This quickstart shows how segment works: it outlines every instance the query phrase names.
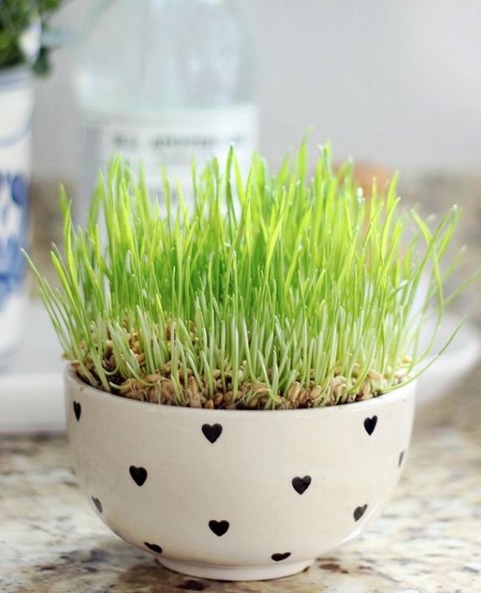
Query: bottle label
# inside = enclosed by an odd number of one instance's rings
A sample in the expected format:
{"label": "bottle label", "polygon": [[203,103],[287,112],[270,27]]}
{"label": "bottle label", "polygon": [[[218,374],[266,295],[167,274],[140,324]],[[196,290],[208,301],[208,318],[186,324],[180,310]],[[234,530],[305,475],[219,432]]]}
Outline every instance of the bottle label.
{"label": "bottle label", "polygon": [[112,113],[106,114],[88,113],[85,123],[87,153],[85,157],[92,185],[99,168],[105,171],[112,156],[119,154],[126,158],[135,171],[142,165],[144,169],[149,189],[154,192],[161,191],[162,184],[161,169],[165,165],[169,177],[173,183],[179,181],[187,190],[191,183],[191,164],[194,157],[199,171],[213,157],[225,158],[229,147],[234,145],[241,169],[248,171],[253,151],[257,146],[258,115],[256,106],[250,104],[231,108],[178,110],[148,115]]}

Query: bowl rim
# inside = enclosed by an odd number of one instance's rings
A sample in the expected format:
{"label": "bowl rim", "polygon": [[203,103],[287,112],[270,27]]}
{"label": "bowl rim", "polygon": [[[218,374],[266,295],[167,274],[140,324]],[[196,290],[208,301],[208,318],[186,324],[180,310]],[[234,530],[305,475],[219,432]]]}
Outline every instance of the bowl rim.
{"label": "bowl rim", "polygon": [[146,413],[165,413],[181,416],[191,416],[198,414],[205,419],[209,417],[238,418],[280,417],[286,415],[293,418],[298,417],[312,417],[324,414],[341,414],[356,410],[367,414],[371,411],[402,400],[411,398],[414,402],[417,380],[411,381],[388,393],[367,400],[331,406],[295,409],[259,410],[237,410],[194,408],[141,401],[119,396],[89,385],[83,381],[69,363],[64,370],[64,394],[67,399],[69,391],[68,386],[72,387],[104,401],[110,401],[116,408],[123,407],[127,410],[143,409]]}

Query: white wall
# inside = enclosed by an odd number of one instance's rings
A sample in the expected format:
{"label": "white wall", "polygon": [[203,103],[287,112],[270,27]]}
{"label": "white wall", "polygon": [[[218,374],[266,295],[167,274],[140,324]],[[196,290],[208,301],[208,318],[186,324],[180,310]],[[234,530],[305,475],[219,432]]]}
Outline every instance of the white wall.
{"label": "white wall", "polygon": [[[287,149],[295,147],[307,129],[313,128],[312,138],[316,143],[331,138],[337,156],[376,161],[402,168],[439,167],[481,167],[481,0],[243,0],[243,7],[256,24],[261,52],[261,149],[274,162],[278,162]],[[35,172],[37,177],[72,179],[76,173],[75,114],[69,76],[72,49],[63,49],[55,57],[55,74],[47,82],[38,82],[38,102],[35,135]],[[58,22],[76,31],[93,0],[70,0]]]}

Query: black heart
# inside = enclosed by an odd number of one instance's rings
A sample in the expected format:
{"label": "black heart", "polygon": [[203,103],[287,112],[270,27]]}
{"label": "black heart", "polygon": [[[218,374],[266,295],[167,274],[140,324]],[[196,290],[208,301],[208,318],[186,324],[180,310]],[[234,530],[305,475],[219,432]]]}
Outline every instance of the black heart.
{"label": "black heart", "polygon": [[222,433],[223,427],[219,424],[210,425],[205,423],[202,427],[202,431],[204,435],[209,441],[211,444],[215,443]]}
{"label": "black heart", "polygon": [[130,466],[129,470],[132,478],[138,486],[142,486],[145,482],[147,478],[148,474],[146,469],[142,467]]}
{"label": "black heart", "polygon": [[224,520],[218,521],[214,520],[210,520],[212,521],[209,521],[209,527],[214,534],[218,536],[222,536],[228,531],[229,527],[229,522]]}
{"label": "black heart", "polygon": [[81,415],[82,407],[81,409],[81,404],[78,402],[74,401],[73,404],[74,413],[77,420],[78,422],[79,420]]}
{"label": "black heart", "polygon": [[403,451],[402,451],[399,456],[398,461],[398,467],[400,467],[403,461],[404,456],[405,452]]}
{"label": "black heart", "polygon": [[91,499],[98,511],[101,513],[103,512],[102,504],[100,500],[99,499],[95,497],[91,497]]}
{"label": "black heart", "polygon": [[308,474],[302,478],[301,477],[297,477],[293,478],[292,483],[292,485],[298,494],[302,495],[307,489],[311,483],[311,478]]}
{"label": "black heart", "polygon": [[163,551],[160,545],[144,542],[144,545],[149,549],[154,552],[158,554],[161,554]]}
{"label": "black heart", "polygon": [[366,431],[369,435],[372,435],[376,427],[377,421],[378,420],[377,416],[373,416],[372,418],[366,418],[364,422],[364,427]]}
{"label": "black heart", "polygon": [[290,552],[285,552],[287,553],[276,553],[271,556],[272,560],[276,561],[277,562],[287,559],[291,554]]}
{"label": "black heart", "polygon": [[354,512],[353,515],[356,522],[360,519],[362,518],[368,507],[368,506],[366,503],[365,505],[357,507]]}

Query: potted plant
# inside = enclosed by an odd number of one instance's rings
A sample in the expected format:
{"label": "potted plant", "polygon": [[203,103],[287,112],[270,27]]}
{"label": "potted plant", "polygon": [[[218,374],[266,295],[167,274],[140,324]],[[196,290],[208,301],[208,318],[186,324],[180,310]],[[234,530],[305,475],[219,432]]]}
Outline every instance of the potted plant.
{"label": "potted plant", "polygon": [[[236,580],[273,578],[301,571],[318,556],[359,534],[380,512],[397,481],[405,459],[413,421],[415,377],[426,354],[418,348],[419,325],[432,306],[440,317],[447,298],[442,284],[453,268],[441,266],[458,218],[456,209],[448,212],[433,231],[414,211],[401,211],[395,180],[382,192],[373,185],[373,196],[368,203],[354,183],[349,163],[332,173],[329,148],[322,149],[312,179],[308,177],[305,145],[293,162],[287,160],[277,174],[271,174],[260,156],[254,158],[248,179],[243,181],[232,150],[223,169],[216,160],[200,175],[193,171],[194,193],[189,207],[178,186],[178,207],[173,208],[172,187],[165,178],[163,201],[151,200],[142,179],[138,183],[122,160],[114,160],[107,179],[99,181],[85,229],[72,227],[69,203],[63,194],[64,252],[55,247],[51,256],[63,289],[55,290],[37,273],[42,295],[69,362],[65,377],[68,432],[78,476],[93,508],[107,525],[122,538],[157,556],[164,566],[196,576]],[[431,281],[419,307],[421,277],[427,272]]]}
{"label": "potted plant", "polygon": [[1,0],[0,5],[0,367],[4,366],[16,345],[20,334],[19,329],[27,296],[25,288],[25,265],[19,249],[26,244],[30,172],[31,130],[34,103],[32,73],[46,74],[49,68],[48,25],[50,17],[62,5],[62,0]]}

